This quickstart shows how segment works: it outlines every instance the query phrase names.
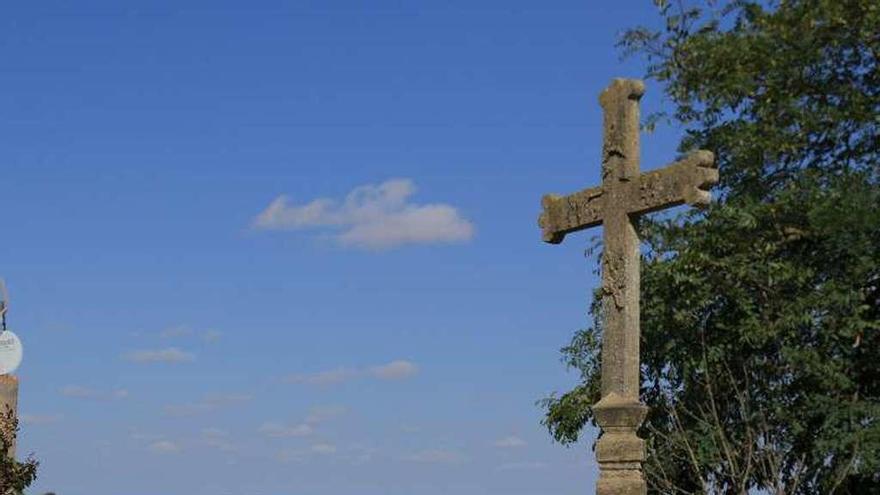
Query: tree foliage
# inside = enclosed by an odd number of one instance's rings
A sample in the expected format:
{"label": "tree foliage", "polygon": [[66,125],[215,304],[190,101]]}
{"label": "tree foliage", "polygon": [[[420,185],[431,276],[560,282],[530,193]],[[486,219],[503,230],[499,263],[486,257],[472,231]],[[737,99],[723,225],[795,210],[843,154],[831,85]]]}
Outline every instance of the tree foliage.
{"label": "tree foliage", "polygon": [[31,457],[20,463],[6,454],[13,451],[19,429],[18,420],[14,412],[8,407],[4,414],[0,414],[0,455],[0,491],[2,495],[22,493],[36,478],[38,462]]}
{"label": "tree foliage", "polygon": [[[779,494],[880,493],[880,179],[880,3],[875,0],[797,0],[778,2],[735,1],[694,6],[657,0],[661,29],[633,28],[619,42],[625,53],[647,56],[649,77],[661,83],[675,111],[648,117],[646,126],[665,120],[685,130],[679,150],[706,149],[715,152],[721,176],[714,204],[705,211],[642,220],[639,227],[648,249],[642,265],[642,400],[652,409],[640,433],[648,439],[649,459],[645,467],[652,493],[751,493],[755,490]],[[567,393],[547,399],[545,423],[556,440],[570,444],[593,419],[589,407],[599,399],[601,308],[598,291],[591,306],[595,325],[577,333],[563,352],[564,362],[582,372],[582,384]]]}

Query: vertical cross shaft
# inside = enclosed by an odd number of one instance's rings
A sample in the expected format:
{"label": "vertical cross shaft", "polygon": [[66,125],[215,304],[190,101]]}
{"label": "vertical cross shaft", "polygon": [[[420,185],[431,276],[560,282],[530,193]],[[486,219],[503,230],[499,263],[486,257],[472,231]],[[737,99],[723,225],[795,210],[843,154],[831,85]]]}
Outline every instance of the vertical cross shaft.
{"label": "vertical cross shaft", "polygon": [[601,93],[600,100],[604,115],[604,132],[602,158],[602,187],[605,194],[602,271],[602,303],[604,320],[602,354],[602,399],[592,408],[603,433],[595,448],[600,466],[600,479],[597,486],[597,495],[643,495],[647,487],[640,467],[645,458],[643,441],[637,437],[636,433],[648,409],[639,403],[639,384],[640,320],[639,313],[640,267],[639,240],[629,210],[629,184],[639,180],[639,100],[644,92],[643,82],[633,80],[616,80]]}
{"label": "vertical cross shaft", "polygon": [[602,397],[613,393],[622,398],[637,401],[639,389],[639,242],[628,207],[628,184],[639,179],[639,100],[644,92],[644,85],[638,80],[617,80],[600,94],[600,103],[604,111],[604,133],[602,157],[602,186],[606,196],[603,223],[604,250],[602,262],[604,327],[602,357]]}

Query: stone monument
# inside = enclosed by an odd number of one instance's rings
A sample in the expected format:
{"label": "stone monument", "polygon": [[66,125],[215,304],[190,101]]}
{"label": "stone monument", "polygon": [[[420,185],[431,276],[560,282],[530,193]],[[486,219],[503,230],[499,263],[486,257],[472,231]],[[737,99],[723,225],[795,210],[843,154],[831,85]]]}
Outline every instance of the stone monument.
{"label": "stone monument", "polygon": [[714,166],[714,155],[707,151],[696,151],[684,159],[652,172],[639,173],[639,101],[644,92],[644,83],[638,80],[616,79],[601,93],[599,100],[604,112],[604,136],[602,152],[602,185],[565,196],[547,195],[542,200],[543,210],[539,220],[545,242],[557,244],[569,233],[603,224],[602,285],[603,330],[601,381],[601,400],[593,406],[593,413],[603,433],[596,445],[596,456],[601,470],[596,492],[600,495],[644,495],[647,490],[642,468],[645,457],[644,441],[636,434],[648,410],[639,400],[640,376],[639,278],[640,252],[634,221],[641,215],[682,204],[707,205],[711,197],[706,189],[718,181],[718,173]]}

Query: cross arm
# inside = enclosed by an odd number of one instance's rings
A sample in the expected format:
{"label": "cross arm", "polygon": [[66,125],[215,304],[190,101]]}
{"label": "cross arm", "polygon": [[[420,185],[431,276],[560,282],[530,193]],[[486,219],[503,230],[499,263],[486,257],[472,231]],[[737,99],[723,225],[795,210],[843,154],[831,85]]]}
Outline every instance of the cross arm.
{"label": "cross arm", "polygon": [[603,191],[601,187],[596,187],[583,190],[563,197],[556,195],[547,195],[542,198],[542,211],[538,223],[542,230],[543,240],[548,243],[557,244],[561,243],[565,235],[569,233],[599,225],[602,221],[601,214],[601,198]]}
{"label": "cross arm", "polygon": [[629,197],[632,208],[628,209],[630,214],[643,214],[686,203],[693,206],[706,206],[711,200],[711,196],[707,189],[719,181],[718,171],[715,167],[713,153],[703,150],[692,153],[685,158],[661,169],[643,174],[632,183]]}

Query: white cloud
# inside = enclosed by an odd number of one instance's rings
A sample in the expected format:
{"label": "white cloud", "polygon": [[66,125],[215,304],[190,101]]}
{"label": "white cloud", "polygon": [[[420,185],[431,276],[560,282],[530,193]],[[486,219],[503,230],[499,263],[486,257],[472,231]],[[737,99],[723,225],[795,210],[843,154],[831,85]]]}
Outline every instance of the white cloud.
{"label": "white cloud", "polygon": [[276,198],[253,220],[253,227],[262,230],[298,230],[320,228],[329,228],[335,232],[334,238],[342,245],[369,249],[385,249],[407,244],[431,244],[469,241],[474,235],[474,227],[472,223],[461,217],[457,209],[445,204],[415,204],[408,201],[416,190],[413,181],[406,179],[393,179],[378,185],[366,185],[354,188],[342,202],[327,198],[320,198],[303,205],[291,205],[288,197],[283,195]]}
{"label": "white cloud", "polygon": [[397,360],[389,363],[360,369],[352,368],[338,368],[331,370],[313,373],[287,375],[284,381],[288,383],[325,386],[337,384],[365,377],[370,377],[382,380],[399,380],[408,378],[418,373],[418,367],[414,362],[403,360]]}
{"label": "white cloud", "polygon": [[384,365],[372,367],[369,371],[373,376],[380,379],[389,380],[401,379],[409,377],[417,373],[418,368],[413,362],[402,360],[397,360]]}
{"label": "white cloud", "polygon": [[546,463],[538,461],[524,461],[520,462],[514,462],[503,464],[497,467],[497,470],[501,471],[524,470],[534,470],[543,469],[547,467]]}
{"label": "white cloud", "polygon": [[180,447],[175,443],[171,441],[167,440],[161,440],[151,443],[148,448],[153,452],[161,454],[176,453],[180,451]]}
{"label": "white cloud", "polygon": [[218,341],[222,335],[222,333],[218,331],[214,330],[207,330],[202,333],[202,338],[204,342],[209,343],[214,343]]}
{"label": "white cloud", "polygon": [[526,445],[526,442],[520,438],[516,436],[511,435],[501,439],[495,442],[495,446],[501,448],[511,448],[522,447]]}
{"label": "white cloud", "polygon": [[322,423],[347,412],[346,408],[339,406],[317,406],[312,408],[304,421],[296,424],[288,424],[270,421],[265,422],[258,428],[258,432],[266,436],[278,438],[289,437],[301,437],[308,436],[314,433],[315,429]]}
{"label": "white cloud", "polygon": [[118,389],[111,391],[102,391],[78,385],[69,385],[61,388],[61,394],[67,397],[85,399],[99,400],[120,399],[128,397],[129,393],[126,389]]}
{"label": "white cloud", "polygon": [[294,437],[300,437],[307,436],[313,433],[314,429],[309,423],[303,423],[295,425],[287,425],[275,422],[266,422],[259,427],[258,432],[264,435],[275,438]]}
{"label": "white cloud", "polygon": [[163,410],[167,416],[180,417],[193,416],[208,413],[220,409],[239,404],[251,400],[251,396],[244,394],[217,394],[205,396],[202,400],[197,402],[164,406]]}
{"label": "white cloud", "polygon": [[337,449],[335,445],[323,443],[315,444],[311,447],[312,452],[319,454],[326,455],[332,454],[336,453]]}
{"label": "white cloud", "polygon": [[44,425],[56,423],[62,419],[62,416],[58,414],[46,415],[28,414],[24,414],[20,417],[22,422],[27,425]]}
{"label": "white cloud", "polygon": [[464,461],[463,457],[459,453],[452,451],[440,449],[427,449],[403,458],[407,461],[420,463],[445,464],[458,463]]}
{"label": "white cloud", "polygon": [[179,443],[168,439],[167,436],[163,435],[132,431],[129,437],[147,450],[153,453],[162,455],[179,453],[182,449]]}
{"label": "white cloud", "polygon": [[195,360],[195,355],[175,347],[156,350],[140,350],[129,353],[123,357],[128,361],[138,363],[176,363],[191,362]]}

